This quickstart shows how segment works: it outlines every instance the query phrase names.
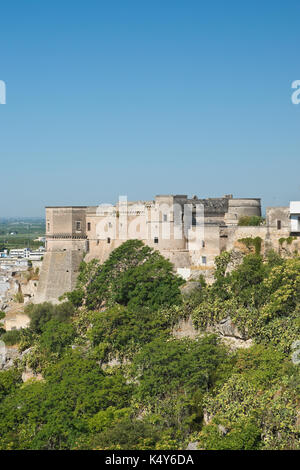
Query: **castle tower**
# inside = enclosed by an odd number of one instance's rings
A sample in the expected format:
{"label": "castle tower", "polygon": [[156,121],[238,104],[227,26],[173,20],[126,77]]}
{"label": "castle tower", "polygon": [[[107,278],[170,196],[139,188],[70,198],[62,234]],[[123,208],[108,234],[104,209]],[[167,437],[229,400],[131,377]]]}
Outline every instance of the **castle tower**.
{"label": "castle tower", "polygon": [[79,266],[89,248],[86,233],[86,207],[79,206],[77,207],[46,207],[46,252],[44,256],[37,293],[34,300],[35,304],[47,301],[56,302],[61,295],[74,289],[76,284]]}

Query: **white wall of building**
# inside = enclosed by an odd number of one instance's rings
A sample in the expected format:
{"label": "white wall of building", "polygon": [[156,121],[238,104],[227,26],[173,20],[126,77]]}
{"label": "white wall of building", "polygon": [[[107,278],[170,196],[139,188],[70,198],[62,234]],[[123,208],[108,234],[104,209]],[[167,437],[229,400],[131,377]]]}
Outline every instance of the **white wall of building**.
{"label": "white wall of building", "polygon": [[290,204],[290,210],[291,228],[291,232],[294,233],[300,232],[300,201],[291,201]]}

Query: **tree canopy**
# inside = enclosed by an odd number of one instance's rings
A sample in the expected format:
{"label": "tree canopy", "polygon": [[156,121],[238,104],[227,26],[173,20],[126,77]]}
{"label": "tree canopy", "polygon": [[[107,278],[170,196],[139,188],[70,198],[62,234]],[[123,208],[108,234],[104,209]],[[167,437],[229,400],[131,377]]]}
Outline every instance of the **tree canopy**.
{"label": "tree canopy", "polygon": [[[30,318],[30,326],[26,329],[1,334],[1,339],[11,344],[18,343],[19,350],[24,352],[9,370],[0,370],[0,449],[186,449],[188,443],[194,440],[201,449],[300,449],[299,403],[300,399],[300,365],[293,358],[300,356],[296,346],[300,336],[300,260],[298,256],[286,259],[273,252],[264,256],[250,252],[234,270],[228,269],[233,254],[225,252],[216,258],[215,281],[208,285],[201,276],[195,288],[185,294],[180,288],[184,281],[175,275],[173,266],[159,254],[138,240],[123,243],[101,266],[96,260],[81,265],[77,288],[66,295],[62,304],[54,305],[48,303],[26,306],[26,312]],[[233,328],[238,330],[240,347],[229,346],[219,327],[230,321]],[[23,383],[22,372],[30,370],[33,378]],[[187,338],[192,323],[197,330]]]}

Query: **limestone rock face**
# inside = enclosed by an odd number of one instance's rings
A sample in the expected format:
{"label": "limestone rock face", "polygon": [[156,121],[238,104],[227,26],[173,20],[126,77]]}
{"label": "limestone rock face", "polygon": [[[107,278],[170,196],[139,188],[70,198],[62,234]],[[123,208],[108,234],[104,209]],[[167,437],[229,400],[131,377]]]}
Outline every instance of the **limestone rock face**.
{"label": "limestone rock face", "polygon": [[211,423],[213,417],[210,415],[209,414],[206,409],[204,409],[203,416],[203,420],[205,424],[206,425],[207,425]]}
{"label": "limestone rock face", "polygon": [[195,339],[199,333],[199,332],[193,325],[191,317],[187,319],[180,320],[178,324],[174,327],[173,332],[173,336],[178,339],[180,339],[186,337],[193,339]]}
{"label": "limestone rock face", "polygon": [[180,288],[181,291],[183,295],[187,297],[195,290],[201,289],[201,283],[197,281],[190,281],[188,282]]}
{"label": "limestone rock face", "polygon": [[[211,333],[218,334],[221,338],[222,342],[227,345],[233,350],[241,348],[247,348],[252,346],[253,342],[246,333],[248,332],[243,333],[238,329],[229,317],[227,317],[217,324],[213,326],[207,327],[206,332]],[[203,336],[204,332],[196,329],[193,324],[191,317],[185,319],[181,319],[176,326],[174,326],[172,333],[174,337],[178,339],[185,338],[195,339],[198,335]]]}
{"label": "limestone rock face", "polygon": [[225,337],[225,336],[221,338],[223,344],[228,347],[231,351],[235,351],[239,349],[246,349],[251,347],[252,345],[253,347],[253,341],[252,339],[244,340],[232,337]]}
{"label": "limestone rock face", "polygon": [[4,360],[1,362],[0,360],[0,370],[7,370],[13,367],[16,360],[22,360],[32,349],[33,348],[29,348],[21,353],[19,352],[17,347],[6,347]]}
{"label": "limestone rock face", "polygon": [[187,447],[186,450],[198,450],[198,448],[199,442],[197,441],[193,442],[189,442]]}
{"label": "limestone rock face", "polygon": [[17,348],[13,347],[6,347],[4,356],[0,362],[0,370],[7,370],[14,366],[14,361],[20,357],[19,353]]}
{"label": "limestone rock face", "polygon": [[238,249],[233,249],[230,253],[230,260],[227,266],[225,274],[231,273],[233,271],[240,265],[242,264],[245,253],[242,251]]}
{"label": "limestone rock face", "polygon": [[244,340],[248,340],[249,338],[247,334],[240,331],[238,329],[234,324],[230,318],[231,317],[227,317],[219,322],[216,327],[216,331],[220,333],[222,336],[231,337],[232,337]]}
{"label": "limestone rock face", "polygon": [[24,383],[28,381],[33,379],[38,381],[43,380],[43,378],[41,374],[37,374],[30,368],[26,367],[25,371],[23,371],[22,376],[22,380]]}

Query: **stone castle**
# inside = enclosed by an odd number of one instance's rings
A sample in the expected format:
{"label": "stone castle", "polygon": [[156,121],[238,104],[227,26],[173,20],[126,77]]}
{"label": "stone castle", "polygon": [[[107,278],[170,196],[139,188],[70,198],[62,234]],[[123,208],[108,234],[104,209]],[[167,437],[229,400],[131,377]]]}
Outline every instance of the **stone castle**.
{"label": "stone castle", "polygon": [[203,275],[209,279],[213,272],[215,257],[222,252],[235,249],[241,239],[261,237],[263,252],[271,248],[280,250],[283,240],[294,235],[289,248],[297,251],[300,238],[300,203],[296,202],[289,207],[267,207],[265,223],[258,226],[239,226],[239,220],[245,216],[261,216],[261,200],[257,198],[234,198],[231,194],[218,198],[199,199],[196,195],[189,199],[187,195],[158,195],[151,201],[128,202],[123,198],[115,206],[107,205],[96,206],[46,207],[46,249],[37,293],[34,301],[38,303],[46,301],[57,302],[59,296],[75,287],[79,267],[81,260],[89,261],[95,258],[102,263],[107,259],[110,253],[128,239],[139,239],[162,254],[172,262],[178,273],[186,279]]}

